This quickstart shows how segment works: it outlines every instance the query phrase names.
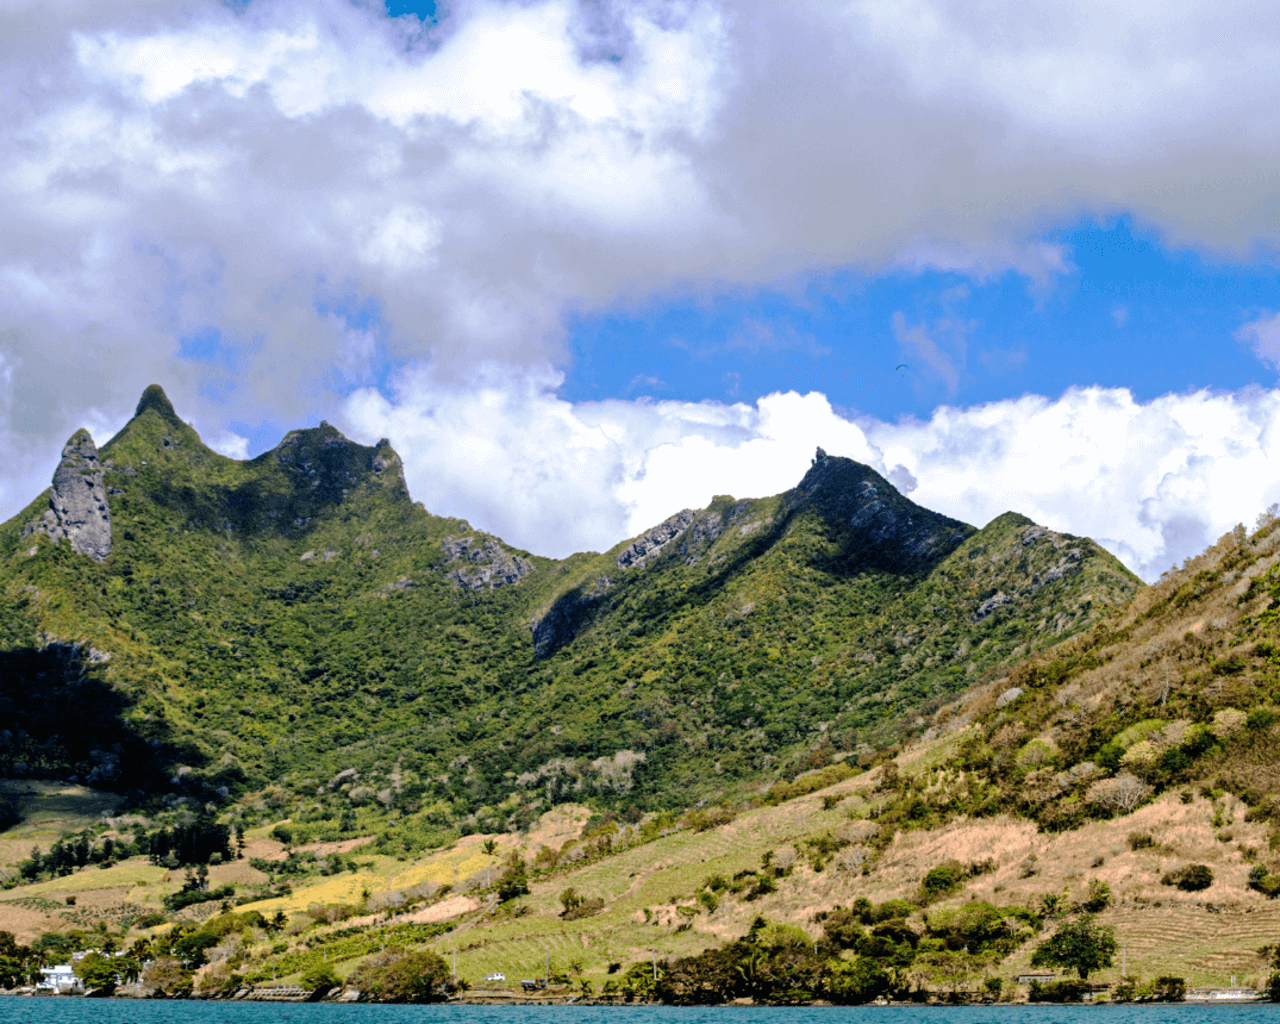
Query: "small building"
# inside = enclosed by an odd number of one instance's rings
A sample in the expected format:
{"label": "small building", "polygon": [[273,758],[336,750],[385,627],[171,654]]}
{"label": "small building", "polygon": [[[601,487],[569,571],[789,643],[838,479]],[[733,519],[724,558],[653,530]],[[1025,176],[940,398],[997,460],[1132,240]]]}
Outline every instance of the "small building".
{"label": "small building", "polygon": [[1033,983],[1042,984],[1040,985],[1051,983],[1056,980],[1056,976],[1054,972],[1032,972],[1016,975],[1014,981],[1020,985],[1029,985]]}
{"label": "small building", "polygon": [[68,964],[63,964],[50,967],[41,968],[40,973],[41,977],[36,983],[36,992],[48,992],[54,994],[68,994],[83,991],[83,986],[80,980],[74,973],[72,965]]}

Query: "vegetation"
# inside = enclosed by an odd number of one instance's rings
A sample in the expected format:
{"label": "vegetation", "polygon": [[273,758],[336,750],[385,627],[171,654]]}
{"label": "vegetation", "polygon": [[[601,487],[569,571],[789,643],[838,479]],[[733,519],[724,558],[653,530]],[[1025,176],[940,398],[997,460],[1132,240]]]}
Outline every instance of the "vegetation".
{"label": "vegetation", "polygon": [[[250,793],[258,799],[236,806],[236,826],[287,817],[296,843],[375,835],[379,852],[395,854],[448,845],[461,834],[525,829],[549,804],[583,798],[618,812],[688,806],[702,796],[739,795],[759,779],[796,778],[813,769],[846,770],[915,729],[916,715],[1023,655],[1086,628],[1135,591],[1138,582],[1092,542],[1050,533],[1013,514],[975,530],[915,506],[865,466],[824,456],[787,495],[757,500],[718,498],[660,551],[640,558],[628,544],[555,562],[509,549],[460,521],[433,516],[411,502],[391,447],[354,445],[328,426],[292,432],[276,449],[245,463],[209,451],[157,388],[149,388],[131,422],[101,449],[114,531],[111,554],[102,565],[22,529],[45,509],[43,496],[0,531],[0,648],[8,670],[0,682],[0,767],[11,777],[79,779],[157,812],[161,796],[222,808]],[[172,847],[180,864],[205,858]]]}
{"label": "vegetation", "polygon": [[[842,459],[819,459],[795,490],[769,500],[716,499],[655,552],[647,542],[552,563],[411,505],[389,446],[354,446],[328,427],[296,432],[263,458],[242,464],[212,454],[153,391],[105,451],[116,544],[102,565],[20,531],[40,503],[0,530],[1,641],[0,770],[23,785],[87,783],[118,795],[43,850],[25,842],[5,880],[24,909],[62,916],[60,930],[0,943],[0,974],[15,980],[80,951],[99,980],[105,963],[166,993],[212,995],[282,979],[320,989],[343,981],[387,1001],[437,1001],[455,988],[440,953],[520,948],[531,921],[543,929],[528,960],[594,998],[704,1004],[746,997],[764,1003],[1009,999],[1009,963],[1061,967],[1079,975],[1032,989],[1035,1000],[1081,999],[1117,952],[1112,924],[1146,901],[1196,905],[1210,885],[1259,903],[1280,893],[1280,812],[1273,753],[1280,716],[1280,529],[1270,513],[1144,590],[1097,548],[1007,514],[978,532],[913,506],[867,469]],[[1186,990],[1179,966],[1147,964],[1113,990],[1121,1001],[1175,1000]],[[971,843],[967,860],[949,859],[953,832],[987,827],[1039,832],[1015,865],[995,846]],[[1086,823],[1112,837],[1052,883],[1044,847]],[[107,921],[76,895],[99,874],[136,900]],[[527,833],[549,809],[572,801],[573,832],[540,844]],[[418,925],[395,916],[462,892],[455,921]],[[1145,807],[1153,800],[1208,832],[1192,850]],[[649,948],[654,935],[669,952],[629,964],[624,950]],[[0,816],[21,820],[23,795],[0,797]],[[358,850],[339,853],[309,844],[359,839]],[[84,708],[81,716],[51,716],[49,706]],[[456,923],[465,942],[440,939]]]}
{"label": "vegetation", "polygon": [[1038,946],[1031,962],[1033,966],[1054,966],[1075,970],[1082,981],[1087,980],[1090,973],[1111,966],[1117,947],[1114,928],[1099,924],[1093,915],[1087,914],[1075,920],[1065,922],[1059,926],[1053,937]]}

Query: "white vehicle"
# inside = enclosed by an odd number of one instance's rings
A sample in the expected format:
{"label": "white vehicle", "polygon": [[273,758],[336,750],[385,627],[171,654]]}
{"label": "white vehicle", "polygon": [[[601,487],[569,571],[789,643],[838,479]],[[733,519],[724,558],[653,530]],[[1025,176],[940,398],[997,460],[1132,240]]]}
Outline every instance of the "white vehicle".
{"label": "white vehicle", "polygon": [[505,974],[501,972],[494,972],[484,976],[482,981],[491,982],[506,982]]}

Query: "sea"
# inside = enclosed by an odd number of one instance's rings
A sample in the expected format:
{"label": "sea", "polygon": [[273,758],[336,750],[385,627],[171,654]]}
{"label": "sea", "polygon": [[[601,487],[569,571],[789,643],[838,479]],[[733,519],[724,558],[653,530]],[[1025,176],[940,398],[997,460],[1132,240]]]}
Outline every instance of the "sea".
{"label": "sea", "polygon": [[163,1001],[14,997],[0,999],[0,1024],[296,1024],[1024,1024],[1158,1024],[1165,1021],[1188,1024],[1280,1024],[1280,1006],[1270,1004],[1211,1006],[1190,1004],[1093,1006],[1021,1005],[966,1007],[842,1007],[774,1008],[742,1007],[686,1008],[637,1006],[605,1007],[535,1007],[257,1003],[208,1001]]}

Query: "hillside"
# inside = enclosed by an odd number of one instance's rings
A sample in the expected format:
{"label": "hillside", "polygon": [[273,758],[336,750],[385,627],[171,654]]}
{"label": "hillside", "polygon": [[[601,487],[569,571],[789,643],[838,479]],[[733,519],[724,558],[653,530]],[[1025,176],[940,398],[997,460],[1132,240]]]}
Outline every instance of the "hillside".
{"label": "hillside", "polygon": [[358,446],[329,426],[291,432],[274,450],[241,463],[211,452],[154,385],[144,393],[134,418],[98,452],[83,431],[68,444],[51,489],[0,530],[0,585],[8,599],[0,619],[7,732],[0,765],[10,777],[67,778],[134,794],[172,793],[207,802],[265,790],[334,839],[397,819],[391,840],[415,848],[462,830],[521,828],[550,803],[586,796],[619,807],[682,806],[841,755],[889,746],[937,702],[1023,655],[1087,628],[1137,590],[1138,581],[1091,541],[1050,532],[1011,513],[978,530],[916,506],[866,466],[820,453],[795,490],[765,499],[718,498],[705,510],[688,510],[604,554],[585,553],[557,562],[514,549],[458,520],[433,515],[411,500],[391,445]]}
{"label": "hillside", "polygon": [[[1276,656],[1280,649],[1280,525],[1271,511],[1251,534],[1242,527],[1072,636],[1072,612],[1092,598],[1083,586],[1068,603],[1037,603],[1084,561],[1083,545],[1008,515],[978,533],[926,516],[879,564],[921,558],[879,609],[965,607],[968,620],[923,636],[888,668],[860,661],[861,672],[903,672],[902,657],[938,658],[944,643],[1012,644],[1007,659],[961,675],[949,701],[945,674],[912,718],[914,736],[877,755],[835,758],[819,743],[755,776],[755,785],[685,812],[641,809],[643,775],[635,762],[628,800],[584,806],[537,779],[560,804],[531,813],[525,829],[440,837],[440,850],[414,854],[359,826],[375,820],[362,811],[348,841],[315,843],[307,806],[278,786],[224,804],[223,820],[263,821],[224,846],[184,909],[165,904],[193,887],[178,858],[149,863],[138,849],[156,849],[152,824],[114,809],[86,829],[104,794],[31,782],[7,783],[24,821],[13,838],[71,831],[90,868],[32,877],[0,898],[0,922],[25,940],[106,919],[110,936],[185,959],[188,983],[209,994],[320,977],[376,992],[387,946],[438,954],[474,987],[472,998],[520,1000],[517,978],[560,977],[559,996],[712,1001],[743,993],[760,1002],[896,998],[1009,998],[1037,948],[1064,925],[1091,919],[1115,932],[1117,955],[1089,979],[1145,998],[1162,994],[1160,976],[1196,984],[1265,986],[1273,973],[1280,912],[1280,818],[1276,780]],[[607,640],[668,576],[670,591],[732,561],[734,551],[691,532],[707,510],[608,553],[535,566],[523,579],[540,588],[517,610],[532,648],[540,621],[569,594],[575,613],[558,650],[529,662],[540,669],[622,647]],[[854,559],[866,556],[840,544],[849,506],[829,519],[810,499],[834,479],[840,495],[880,481],[859,465],[831,460],[811,466],[800,489],[750,506],[771,522],[731,541],[773,528],[777,535],[745,568],[724,577],[726,588],[774,571],[789,598],[775,613],[786,624],[797,579],[818,571],[825,542]],[[695,600],[656,605],[657,638],[687,638],[714,621]],[[657,583],[623,573],[591,592],[589,583],[638,553]],[[1032,572],[1015,588],[1008,567],[1025,558]],[[111,865],[107,843],[138,837]],[[765,654],[761,671],[796,672]],[[817,608],[811,621],[835,622],[839,611]],[[585,693],[598,668],[579,673]],[[481,983],[494,970],[509,982]]]}

